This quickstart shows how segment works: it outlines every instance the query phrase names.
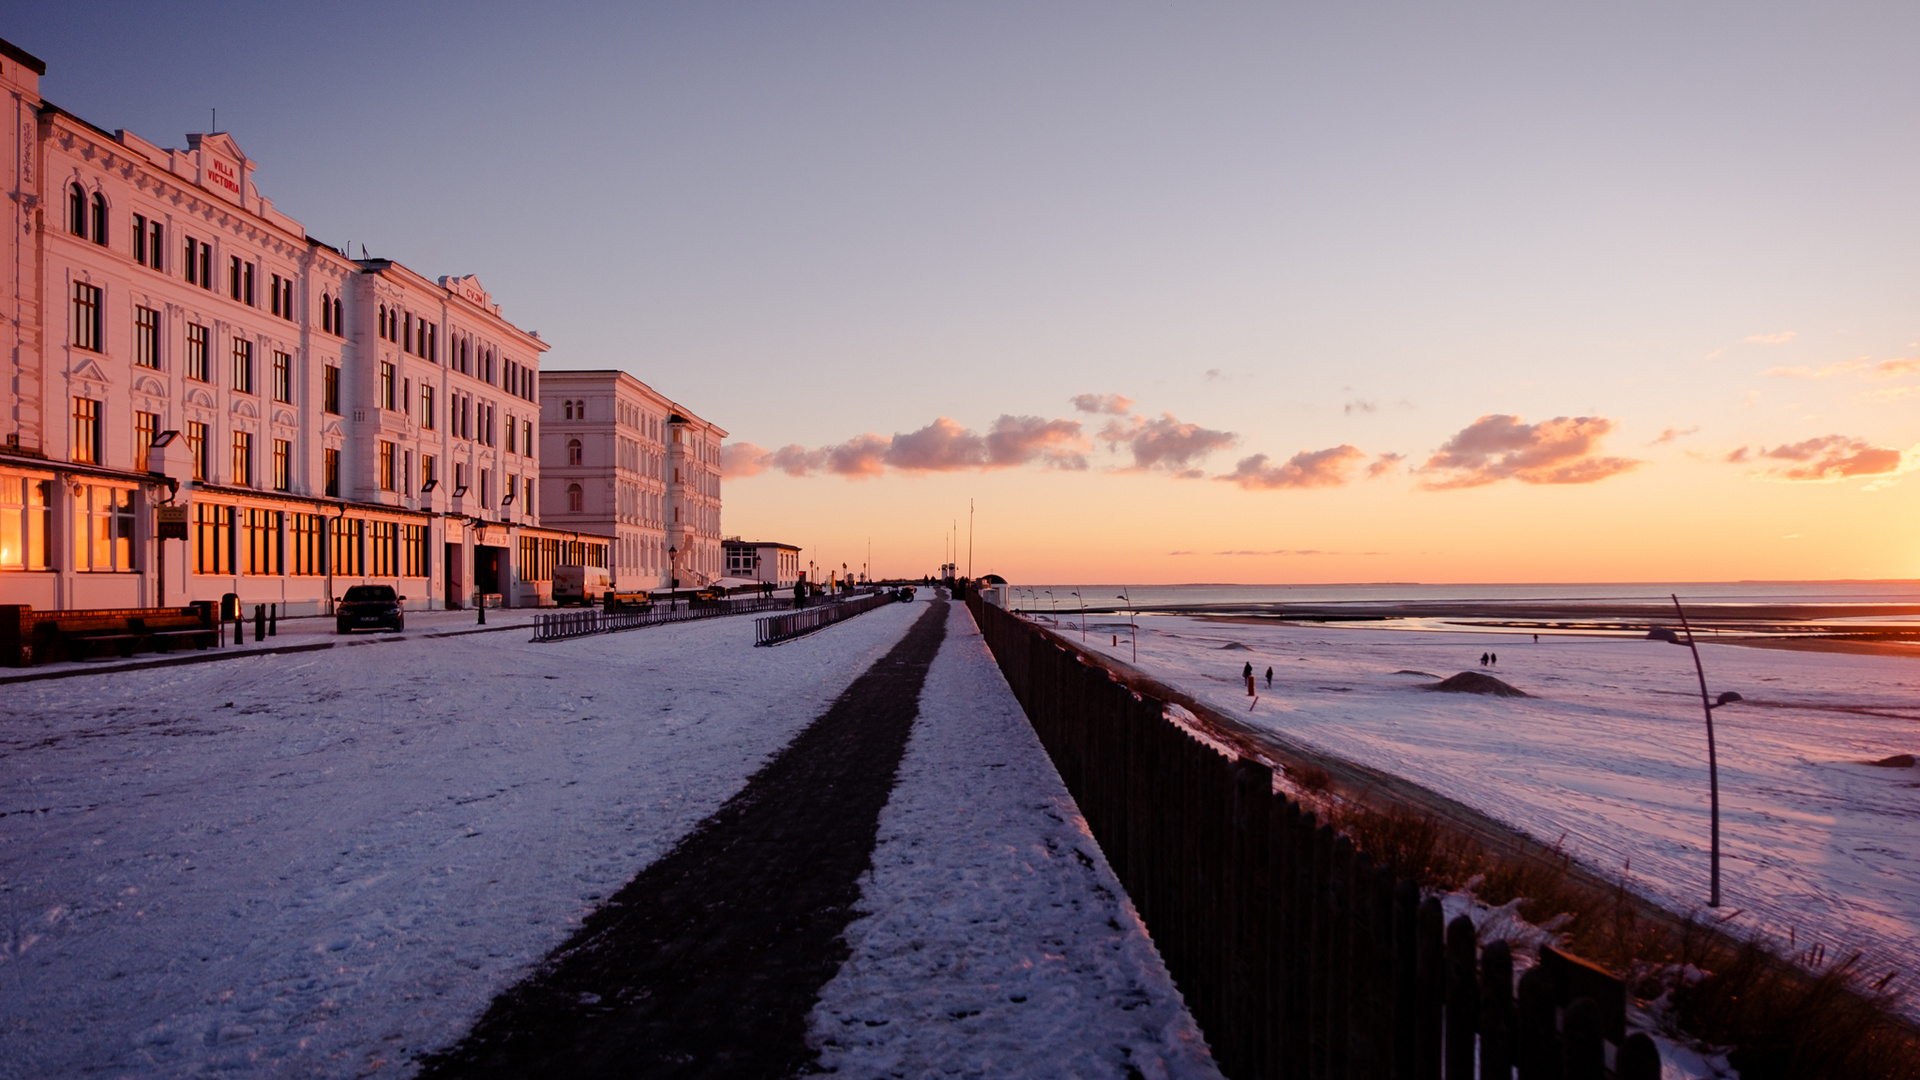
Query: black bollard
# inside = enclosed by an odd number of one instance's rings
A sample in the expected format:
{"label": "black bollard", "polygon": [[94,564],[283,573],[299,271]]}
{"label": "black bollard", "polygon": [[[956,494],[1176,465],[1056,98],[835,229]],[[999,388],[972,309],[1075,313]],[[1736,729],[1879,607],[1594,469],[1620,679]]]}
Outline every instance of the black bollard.
{"label": "black bollard", "polygon": [[254,635],[256,642],[264,640],[266,628],[266,610],[264,604],[257,604],[254,616]]}
{"label": "black bollard", "polygon": [[477,625],[486,625],[485,600],[484,596],[476,596],[476,606],[478,614]]}
{"label": "black bollard", "polygon": [[268,636],[277,636],[277,602],[269,606],[268,627]]}
{"label": "black bollard", "polygon": [[245,643],[245,618],[236,604],[234,619],[234,645],[240,645]]}

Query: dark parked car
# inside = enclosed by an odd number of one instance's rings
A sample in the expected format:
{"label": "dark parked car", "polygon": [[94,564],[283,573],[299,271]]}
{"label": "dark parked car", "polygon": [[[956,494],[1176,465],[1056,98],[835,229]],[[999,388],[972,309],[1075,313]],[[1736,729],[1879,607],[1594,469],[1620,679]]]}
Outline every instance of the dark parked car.
{"label": "dark parked car", "polygon": [[336,608],[337,631],[345,634],[355,629],[387,627],[396,632],[404,630],[404,616],[401,603],[405,598],[397,595],[391,586],[379,585],[360,585],[350,587]]}

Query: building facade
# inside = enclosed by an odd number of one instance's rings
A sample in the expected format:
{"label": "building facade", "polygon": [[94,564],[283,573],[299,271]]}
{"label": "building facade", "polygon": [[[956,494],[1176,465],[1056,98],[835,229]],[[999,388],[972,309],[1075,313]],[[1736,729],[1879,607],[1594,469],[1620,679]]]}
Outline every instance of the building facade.
{"label": "building facade", "polygon": [[726,576],[772,584],[782,587],[792,586],[803,574],[799,547],[782,543],[763,541],[744,541],[737,537],[724,539],[722,544],[726,562]]}
{"label": "building facade", "polygon": [[609,557],[614,583],[622,588],[668,588],[676,578],[682,587],[708,586],[727,574],[721,543],[721,451],[727,431],[702,419],[629,374],[616,370],[555,371],[541,371],[541,512],[548,527],[604,537],[611,542]]}
{"label": "building facade", "polygon": [[0,434],[0,602],[54,609],[172,606],[229,594],[292,614],[321,612],[351,584],[393,583],[412,607],[468,606],[489,595],[516,606],[551,594],[520,556],[572,541],[539,531],[538,369],[544,342],[511,324],[474,277],[428,279],[388,259],[354,259],[313,237],[254,188],[253,163],[227,133],[189,135],[187,149],[164,149],[124,130],[110,133],[43,101],[38,90],[44,64],[0,41],[0,86],[16,133],[0,161],[12,194],[3,257],[12,382]]}

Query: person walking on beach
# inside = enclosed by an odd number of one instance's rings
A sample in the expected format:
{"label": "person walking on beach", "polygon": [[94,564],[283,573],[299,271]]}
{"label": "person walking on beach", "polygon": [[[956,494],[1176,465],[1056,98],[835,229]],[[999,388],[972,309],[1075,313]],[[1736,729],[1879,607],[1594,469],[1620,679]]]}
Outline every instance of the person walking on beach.
{"label": "person walking on beach", "polygon": [[1243,667],[1243,676],[1247,689],[1248,696],[1255,696],[1255,683],[1252,665],[1249,660]]}
{"label": "person walking on beach", "polygon": [[1266,688],[1271,688],[1273,676],[1273,670],[1270,665],[1265,672]]}
{"label": "person walking on beach", "polygon": [[1489,666],[1497,666],[1497,653],[1489,653]]}
{"label": "person walking on beach", "polygon": [[1482,656],[1480,658],[1480,666],[1484,667],[1488,665],[1489,660],[1488,657],[1488,653],[1483,652]]}

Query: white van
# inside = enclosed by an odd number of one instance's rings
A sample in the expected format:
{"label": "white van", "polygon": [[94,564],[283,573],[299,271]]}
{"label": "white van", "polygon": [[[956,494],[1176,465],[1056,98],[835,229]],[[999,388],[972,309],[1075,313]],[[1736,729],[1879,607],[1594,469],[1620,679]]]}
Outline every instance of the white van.
{"label": "white van", "polygon": [[606,568],[577,565],[559,565],[554,568],[553,585],[553,600],[558,605],[574,604],[597,605],[610,586],[610,577]]}

